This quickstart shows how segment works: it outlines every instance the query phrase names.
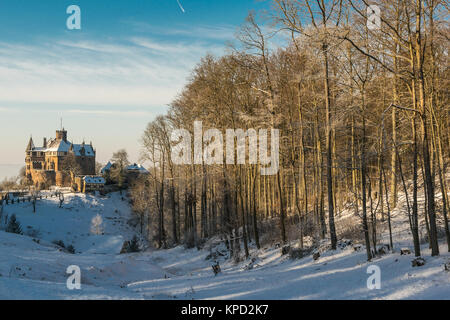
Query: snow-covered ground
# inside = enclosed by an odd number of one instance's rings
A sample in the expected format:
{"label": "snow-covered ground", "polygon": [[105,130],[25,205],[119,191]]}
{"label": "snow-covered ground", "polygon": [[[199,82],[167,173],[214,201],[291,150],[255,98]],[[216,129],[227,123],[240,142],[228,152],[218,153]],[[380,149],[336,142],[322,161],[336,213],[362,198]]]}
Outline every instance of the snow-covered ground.
{"label": "snow-covered ground", "polygon": [[[365,250],[356,251],[350,246],[333,251],[325,250],[316,262],[309,256],[294,261],[282,255],[280,248],[270,247],[250,250],[254,263],[249,260],[236,264],[225,257],[219,256],[222,272],[215,276],[212,271],[213,259],[206,259],[209,253],[226,252],[223,244],[216,239],[209,241],[202,250],[186,249],[181,246],[167,250],[148,249],[142,253],[119,254],[124,241],[132,238],[136,230],[129,222],[131,215],[128,203],[117,193],[104,197],[67,193],[61,209],[56,198],[39,200],[35,214],[30,203],[21,203],[5,207],[2,219],[15,213],[22,226],[25,236],[0,231],[0,299],[450,299],[450,272],[444,271],[444,264],[450,261],[450,255],[441,241],[441,256],[432,258],[426,244],[422,247],[425,266],[411,267],[412,255],[400,255],[399,248],[411,246],[404,214],[399,210],[393,212],[395,252],[377,258],[367,263]],[[81,290],[69,290],[66,286],[67,277],[66,270],[69,265],[78,265],[81,270]],[[367,289],[367,268],[371,265],[377,265],[381,271],[381,289]],[[100,214],[103,221],[101,234],[91,234],[91,219]],[[77,254],[70,254],[53,244],[54,240],[62,240],[66,246],[73,245]]]}

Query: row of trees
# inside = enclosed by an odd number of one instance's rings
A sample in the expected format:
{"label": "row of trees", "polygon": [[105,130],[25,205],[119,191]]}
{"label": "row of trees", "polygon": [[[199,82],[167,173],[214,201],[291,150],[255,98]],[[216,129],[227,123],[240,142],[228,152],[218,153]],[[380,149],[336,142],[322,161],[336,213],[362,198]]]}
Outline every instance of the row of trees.
{"label": "row of trees", "polygon": [[[438,0],[376,0],[382,14],[380,28],[373,30],[368,29],[366,0],[272,0],[272,11],[264,13],[264,24],[259,23],[260,17],[251,12],[236,36],[238,41],[223,57],[206,56],[197,65],[183,91],[173,102],[167,114],[149,123],[142,140],[144,159],[153,165],[149,176],[135,183],[132,190],[133,204],[140,218],[142,233],[145,225],[149,236],[161,247],[182,242],[191,245],[216,234],[224,236],[233,255],[239,256],[242,244],[247,257],[249,240],[259,248],[262,238],[284,242],[297,237],[302,245],[306,237],[329,239],[332,249],[336,249],[338,236],[345,231],[334,219],[345,210],[353,210],[352,224],[360,225],[359,233],[366,246],[368,261],[376,252],[380,225],[389,229],[391,249],[393,244],[391,213],[397,205],[400,192],[406,196],[405,212],[408,216],[416,255],[420,255],[419,227],[422,220],[425,224],[432,255],[439,255],[438,236],[443,229],[450,250],[446,172],[449,158],[448,27],[445,19],[448,9],[446,2]],[[195,120],[202,120],[204,128],[233,129],[280,129],[280,168],[275,176],[260,175],[261,164],[213,165],[199,164],[177,165],[172,162],[171,132],[179,127],[194,133]],[[285,46],[275,47],[273,39],[288,39]],[[435,195],[437,187],[442,194],[438,202]],[[425,196],[424,204],[419,199],[421,188]]]}

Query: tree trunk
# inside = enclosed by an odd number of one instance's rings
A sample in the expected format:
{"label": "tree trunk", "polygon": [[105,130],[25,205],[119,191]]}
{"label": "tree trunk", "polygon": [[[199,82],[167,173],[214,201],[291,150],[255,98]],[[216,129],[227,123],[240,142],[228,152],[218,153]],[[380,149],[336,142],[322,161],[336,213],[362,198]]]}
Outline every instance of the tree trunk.
{"label": "tree trunk", "polygon": [[334,217],[334,206],[333,183],[332,170],[333,166],[332,157],[332,132],[331,121],[330,98],[329,77],[328,54],[328,48],[326,44],[323,44],[322,51],[324,62],[324,85],[325,95],[326,117],[326,147],[327,169],[326,173],[327,179],[328,208],[329,223],[331,246],[332,250],[336,250],[337,244],[337,240],[335,228]]}

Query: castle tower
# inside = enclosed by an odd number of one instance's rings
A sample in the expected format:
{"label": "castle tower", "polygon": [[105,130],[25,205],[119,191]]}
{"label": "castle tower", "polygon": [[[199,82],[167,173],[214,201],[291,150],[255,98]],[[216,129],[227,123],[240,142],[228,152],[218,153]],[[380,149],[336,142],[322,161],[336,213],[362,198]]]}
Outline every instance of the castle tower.
{"label": "castle tower", "polygon": [[56,130],[56,139],[58,140],[62,140],[66,142],[67,142],[67,132],[63,127],[62,130]]}
{"label": "castle tower", "polygon": [[26,152],[29,152],[30,151],[35,147],[33,141],[32,137],[30,137],[30,139],[26,149]]}
{"label": "castle tower", "polygon": [[30,181],[31,179],[31,175],[32,161],[31,157],[32,153],[32,151],[34,148],[35,147],[34,144],[32,137],[30,137],[28,144],[25,151],[25,160],[26,176]]}

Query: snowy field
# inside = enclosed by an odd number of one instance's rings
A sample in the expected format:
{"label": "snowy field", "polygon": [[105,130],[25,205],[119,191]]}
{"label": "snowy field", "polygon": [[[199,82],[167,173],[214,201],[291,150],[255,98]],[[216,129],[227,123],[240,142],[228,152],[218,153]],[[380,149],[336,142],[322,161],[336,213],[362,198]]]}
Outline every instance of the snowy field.
{"label": "snowy field", "polygon": [[[395,252],[367,262],[365,250],[356,251],[350,246],[333,251],[324,251],[318,260],[314,261],[311,256],[292,261],[286,256],[282,256],[279,248],[269,247],[250,251],[253,262],[249,260],[236,264],[219,255],[222,272],[215,277],[212,271],[213,260],[205,258],[212,253],[227,254],[223,244],[210,240],[202,250],[192,249],[186,250],[182,246],[167,250],[157,250],[149,249],[142,253],[119,254],[124,240],[130,240],[136,231],[130,223],[131,213],[127,202],[118,193],[103,197],[75,194],[66,195],[61,209],[56,198],[39,201],[34,214],[30,202],[6,206],[2,218],[2,230],[5,216],[15,213],[22,226],[24,236],[0,231],[0,299],[450,299],[450,273],[444,270],[444,264],[450,261],[450,256],[442,238],[439,257],[431,257],[426,244],[422,247],[425,266],[411,267],[412,255],[399,255],[400,247],[413,247],[407,235],[407,226],[404,215],[394,212],[394,231],[405,236],[396,236]],[[77,264],[81,270],[81,290],[69,290],[66,286],[66,267]],[[377,265],[381,270],[381,289],[368,290],[367,285],[369,265]],[[103,219],[102,234],[94,235],[91,231],[91,219],[99,214]],[[70,254],[53,244],[54,240],[62,240],[66,246],[73,245],[76,253]]]}

